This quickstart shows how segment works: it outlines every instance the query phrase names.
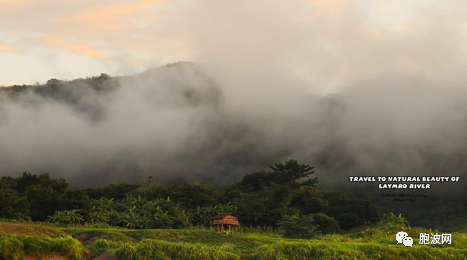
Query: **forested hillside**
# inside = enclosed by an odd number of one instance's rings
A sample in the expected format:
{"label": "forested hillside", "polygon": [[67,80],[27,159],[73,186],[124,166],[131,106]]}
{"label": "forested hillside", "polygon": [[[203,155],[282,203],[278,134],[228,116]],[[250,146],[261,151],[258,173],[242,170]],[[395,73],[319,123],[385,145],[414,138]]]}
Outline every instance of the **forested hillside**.
{"label": "forested hillside", "polygon": [[[187,183],[165,187],[155,184],[152,177],[145,183],[136,184],[120,183],[97,188],[70,189],[65,179],[51,179],[47,173],[38,175],[25,173],[19,178],[1,177],[0,203],[1,207],[0,218],[13,220],[38,221],[60,224],[91,225],[97,224],[136,229],[152,228],[179,229],[197,226],[210,227],[210,218],[220,213],[231,212],[237,215],[244,226],[277,228],[287,220],[303,224],[303,229],[310,228],[317,234],[335,233],[378,221],[379,217],[376,207],[367,201],[350,198],[341,193],[321,191],[315,187],[316,178],[310,178],[314,169],[308,165],[302,165],[293,159],[271,167],[271,171],[261,171],[245,175],[240,182],[218,189],[199,183]],[[307,227],[304,223],[309,217],[312,226]]]}
{"label": "forested hillside", "polygon": [[[411,145],[384,135],[375,142],[364,139],[366,128],[359,123],[357,111],[365,115],[365,111],[357,109],[364,103],[357,94],[364,90],[374,94],[365,97],[366,102],[380,97],[369,89],[318,97],[311,95],[300,97],[307,104],[300,109],[290,108],[297,105],[285,97],[277,103],[278,108],[264,107],[245,97],[245,106],[251,106],[251,113],[245,114],[226,88],[220,85],[201,63],[180,62],[145,71],[132,76],[112,77],[106,74],[82,79],[68,80],[50,79],[45,84],[22,85],[0,88],[0,130],[2,134],[0,152],[2,176],[12,176],[15,181],[25,177],[20,174],[25,168],[49,183],[61,194],[74,193],[97,200],[114,199],[115,204],[123,203],[127,195],[141,196],[143,200],[175,198],[171,188],[198,184],[221,193],[208,204],[199,204],[204,207],[230,203],[236,205],[248,225],[275,225],[284,213],[292,214],[296,210],[308,214],[324,213],[353,227],[374,218],[370,213],[365,217],[353,214],[365,206],[361,200],[343,204],[346,199],[339,192],[371,202],[385,212],[403,213],[415,225],[456,230],[465,226],[463,215],[467,210],[465,200],[466,189],[462,181],[458,184],[435,184],[431,190],[422,190],[428,199],[419,199],[414,203],[395,203],[390,199],[380,197],[382,193],[375,184],[348,183],[348,175],[393,175],[422,173],[426,175],[462,175],[464,152],[461,145],[454,146],[422,143]],[[6,185],[17,192],[6,191],[19,207],[9,213],[2,213],[7,217],[43,220],[59,211],[93,207],[79,200],[52,196],[50,200],[61,199],[54,202],[36,202],[37,196],[10,183]],[[316,167],[316,175],[320,180],[319,186],[307,189],[315,183],[298,188],[290,185],[277,186],[278,181],[267,172],[250,173],[289,158],[304,160]],[[148,176],[153,176],[153,181],[160,191],[157,196],[141,194],[139,185],[147,180]],[[128,193],[111,196],[84,190],[65,189],[66,185],[72,188],[129,189]],[[179,209],[188,213],[199,205],[194,202]],[[124,225],[121,215],[112,224]],[[354,210],[341,210],[338,205],[344,204]],[[137,208],[131,214],[146,214]],[[324,205],[333,201],[338,204],[331,206]],[[417,157],[413,161],[405,153]],[[39,173],[51,173],[49,178]]]}

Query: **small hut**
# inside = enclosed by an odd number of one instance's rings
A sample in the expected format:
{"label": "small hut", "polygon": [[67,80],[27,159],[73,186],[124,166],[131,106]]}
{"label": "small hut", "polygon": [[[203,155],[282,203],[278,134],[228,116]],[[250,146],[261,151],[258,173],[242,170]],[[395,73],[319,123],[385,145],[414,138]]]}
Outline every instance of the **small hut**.
{"label": "small hut", "polygon": [[211,220],[212,224],[217,232],[221,232],[224,233],[224,229],[224,225],[228,225],[228,229],[226,228],[227,235],[228,234],[232,234],[234,233],[234,227],[236,228],[235,232],[239,233],[238,232],[238,228],[239,224],[238,218],[231,213],[221,213],[211,218]]}

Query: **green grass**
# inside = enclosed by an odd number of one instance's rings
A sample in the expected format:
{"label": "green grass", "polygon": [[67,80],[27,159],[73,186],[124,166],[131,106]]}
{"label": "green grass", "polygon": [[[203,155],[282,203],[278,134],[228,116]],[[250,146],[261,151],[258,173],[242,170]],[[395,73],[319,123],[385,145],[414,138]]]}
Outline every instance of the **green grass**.
{"label": "green grass", "polygon": [[[419,233],[450,233],[418,228],[403,227],[389,224],[379,223],[379,224],[360,228],[347,233],[319,236],[312,240],[286,239],[275,233],[240,233],[233,235],[227,235],[207,230],[188,229],[182,230],[133,230],[117,228],[100,228],[78,227],[59,228],[61,232],[67,233],[76,238],[82,234],[92,237],[98,237],[95,242],[83,248],[78,241],[69,237],[39,237],[19,235],[3,234],[0,240],[0,255],[7,259],[22,259],[26,256],[42,255],[47,251],[53,251],[72,259],[79,259],[76,254],[83,254],[85,249],[90,250],[92,258],[107,252],[113,252],[119,260],[180,259],[267,259],[346,259],[350,260],[363,259],[400,259],[404,260],[427,259],[467,259],[467,233],[452,233],[452,245],[419,245]],[[396,244],[395,235],[402,230],[406,232],[413,238],[414,244],[412,248]]]}
{"label": "green grass", "polygon": [[18,259],[25,259],[26,256],[40,258],[44,258],[53,253],[66,257],[71,260],[80,260],[89,255],[88,250],[84,249],[80,242],[68,236],[64,237],[43,237],[20,235],[16,235],[0,233],[0,259],[5,259],[9,260]]}
{"label": "green grass", "polygon": [[166,260],[175,259],[197,260],[200,259],[233,260],[237,260],[241,257],[233,251],[233,245],[214,246],[210,246],[202,244],[179,242],[170,242],[150,239],[146,239],[136,244],[129,244],[127,243],[118,248],[115,253],[118,259],[137,260],[168,259]]}
{"label": "green grass", "polygon": [[[221,245],[230,244],[234,245],[234,251],[239,254],[242,253],[251,253],[258,247],[265,244],[271,244],[283,240],[279,235],[269,234],[241,233],[233,235],[227,235],[207,230],[196,230],[192,229],[184,230],[169,230],[165,229],[147,230],[110,229],[106,229],[72,228],[61,229],[77,238],[81,234],[87,234],[90,236],[96,236],[99,238],[96,243],[102,239],[109,241],[120,243],[138,243],[143,240],[149,239],[154,240],[160,240],[168,242],[181,243],[179,242],[199,244],[210,246],[215,246],[220,247]],[[96,251],[93,247],[89,247],[94,256]]]}
{"label": "green grass", "polygon": [[248,259],[262,259],[266,260],[273,259],[321,259],[325,260],[342,259],[350,260],[397,259],[408,259],[412,260],[421,259],[467,259],[467,249],[445,248],[436,248],[425,245],[414,246],[411,248],[400,245],[387,245],[375,243],[367,243],[349,242],[343,243],[324,241],[284,241],[268,245],[264,245],[256,249],[254,253],[250,255]]}

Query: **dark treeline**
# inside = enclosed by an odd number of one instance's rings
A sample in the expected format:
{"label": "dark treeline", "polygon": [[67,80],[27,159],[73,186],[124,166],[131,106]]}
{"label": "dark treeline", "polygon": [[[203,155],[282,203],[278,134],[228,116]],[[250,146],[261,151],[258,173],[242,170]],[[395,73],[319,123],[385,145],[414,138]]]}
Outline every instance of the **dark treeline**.
{"label": "dark treeline", "polygon": [[134,228],[185,228],[196,225],[207,227],[212,216],[222,212],[234,212],[239,218],[242,225],[277,227],[280,223],[289,223],[294,220],[299,221],[311,220],[313,225],[321,233],[333,233],[376,222],[380,219],[376,207],[367,201],[349,198],[343,193],[321,191],[316,188],[317,178],[311,178],[313,167],[300,164],[294,159],[272,166],[270,171],[260,171],[244,175],[242,181],[218,189],[199,183],[188,183],[167,187],[156,185],[152,176],[143,184],[118,183],[99,188],[69,189],[65,179],[51,179],[48,174],[35,175],[27,172],[18,178],[2,177],[0,181],[0,218],[21,220],[44,221],[62,224],[90,225],[95,224]]}

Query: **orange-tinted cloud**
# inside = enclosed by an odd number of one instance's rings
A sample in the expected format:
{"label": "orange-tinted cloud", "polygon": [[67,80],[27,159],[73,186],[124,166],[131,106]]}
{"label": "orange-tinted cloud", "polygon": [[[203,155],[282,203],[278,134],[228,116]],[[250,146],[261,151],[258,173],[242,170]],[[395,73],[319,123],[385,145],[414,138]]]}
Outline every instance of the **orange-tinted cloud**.
{"label": "orange-tinted cloud", "polygon": [[13,46],[4,44],[0,44],[0,51],[5,52],[11,52],[19,54],[25,54],[24,51],[22,51]]}
{"label": "orange-tinted cloud", "polygon": [[383,25],[395,27],[408,27],[412,25],[411,23],[384,23]]}
{"label": "orange-tinted cloud", "polygon": [[94,58],[101,58],[105,56],[95,49],[81,44],[70,44],[72,45],[68,45],[68,49],[73,53],[77,55],[84,56],[86,56]]}
{"label": "orange-tinted cloud", "polygon": [[335,6],[357,1],[358,0],[308,0],[312,5],[323,6]]}
{"label": "orange-tinted cloud", "polygon": [[148,64],[149,60],[148,59],[140,58],[132,58],[128,59],[124,59],[122,62],[127,65],[129,66],[142,67]]}
{"label": "orange-tinted cloud", "polygon": [[124,64],[128,66],[138,67],[142,67],[147,66],[150,60],[146,58],[141,58],[137,57],[127,58],[123,57],[107,56],[103,54],[97,49],[87,45],[78,43],[71,42],[61,38],[55,37],[45,37],[40,39],[41,42],[46,44],[50,46],[57,47],[65,50],[73,54],[81,56],[85,56],[97,59],[106,60]]}
{"label": "orange-tinted cloud", "polygon": [[145,58],[141,58],[135,57],[131,58],[119,57],[105,57],[104,59],[122,64],[133,67],[142,67],[146,66],[149,62],[150,60]]}
{"label": "orange-tinted cloud", "polygon": [[95,33],[101,31],[118,30],[124,28],[128,21],[128,17],[140,10],[143,10],[157,5],[163,2],[163,0],[140,0],[135,3],[117,3],[101,5],[98,5],[80,10],[64,18],[67,22],[78,23],[82,26],[86,26],[88,31],[91,33]]}
{"label": "orange-tinted cloud", "polygon": [[348,0],[312,0],[311,2],[316,5],[322,5],[337,4],[341,4],[339,3],[350,1]]}
{"label": "orange-tinted cloud", "polygon": [[48,2],[52,0],[0,0],[0,4],[18,5],[24,5],[30,3],[39,3]]}
{"label": "orange-tinted cloud", "polygon": [[405,33],[413,31],[417,26],[417,24],[413,23],[404,23],[400,22],[402,23],[383,23],[379,24],[381,25],[380,29],[387,30],[394,30],[401,33]]}
{"label": "orange-tinted cloud", "polygon": [[325,7],[327,13],[334,13],[342,11],[344,8],[345,10],[345,5],[350,2],[354,2],[358,0],[308,0],[308,2],[312,4],[312,5]]}
{"label": "orange-tinted cloud", "polygon": [[392,8],[393,6],[389,4],[381,4],[376,7],[379,9],[383,9]]}
{"label": "orange-tinted cloud", "polygon": [[0,13],[10,12],[11,11],[15,11],[24,7],[29,7],[35,5],[42,4],[53,1],[54,0],[0,0]]}
{"label": "orange-tinted cloud", "polygon": [[87,56],[93,58],[102,58],[105,56],[96,49],[92,47],[82,44],[70,42],[60,38],[54,37],[44,37],[46,38],[42,38],[42,41],[47,44],[53,46],[59,47],[64,49],[76,55],[85,56]]}

